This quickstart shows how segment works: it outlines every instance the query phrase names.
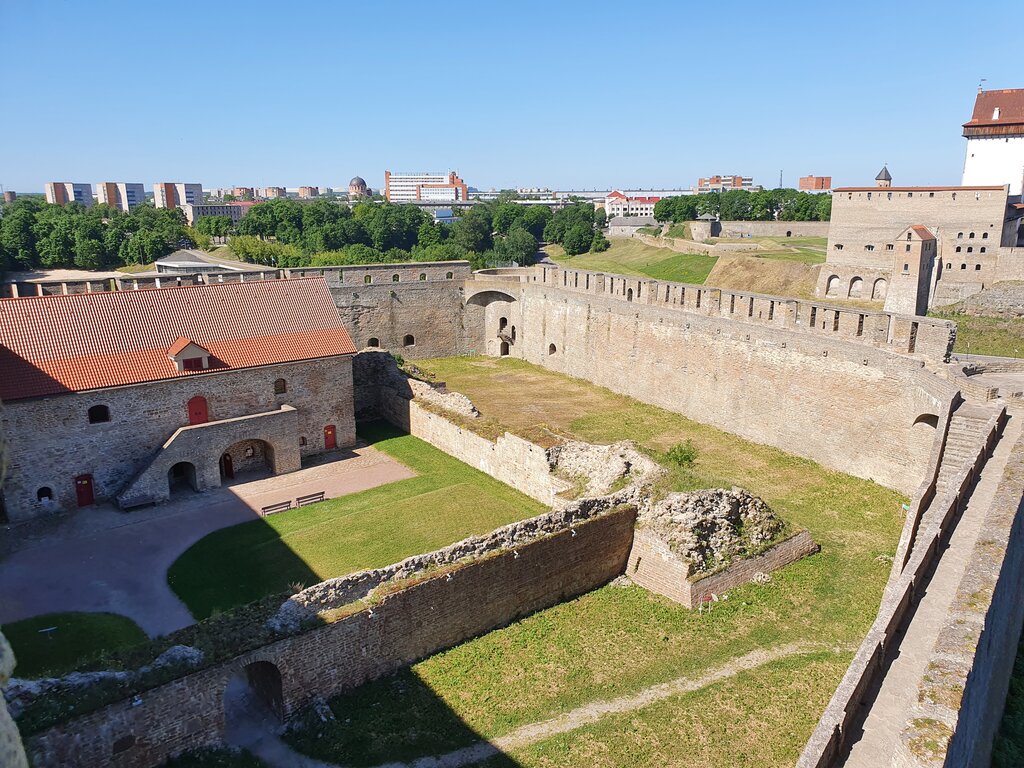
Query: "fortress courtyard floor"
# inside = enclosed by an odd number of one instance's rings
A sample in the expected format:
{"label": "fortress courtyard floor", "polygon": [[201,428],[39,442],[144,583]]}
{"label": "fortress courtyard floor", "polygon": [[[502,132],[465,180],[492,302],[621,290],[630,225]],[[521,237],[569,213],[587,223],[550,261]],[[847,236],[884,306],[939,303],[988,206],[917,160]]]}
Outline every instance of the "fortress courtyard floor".
{"label": "fortress courtyard floor", "polygon": [[106,503],[76,513],[9,527],[4,536],[0,575],[0,624],[43,614],[68,611],[98,611],[128,615],[150,636],[171,632],[195,621],[186,607],[170,589],[166,577],[168,567],[187,548],[212,531],[257,518],[262,507],[324,490],[326,498],[336,498],[415,476],[411,470],[370,445],[342,451],[291,474],[276,476],[248,475],[218,489],[202,494],[179,492],[166,504],[124,512]]}

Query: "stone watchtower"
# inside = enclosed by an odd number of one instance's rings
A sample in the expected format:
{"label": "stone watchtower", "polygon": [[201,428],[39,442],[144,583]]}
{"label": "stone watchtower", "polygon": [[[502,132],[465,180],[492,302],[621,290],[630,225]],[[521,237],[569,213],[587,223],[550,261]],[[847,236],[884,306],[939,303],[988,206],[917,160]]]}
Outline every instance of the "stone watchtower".
{"label": "stone watchtower", "polygon": [[892,184],[892,178],[885,164],[882,169],[875,178],[876,182],[876,187],[881,188],[889,188]]}

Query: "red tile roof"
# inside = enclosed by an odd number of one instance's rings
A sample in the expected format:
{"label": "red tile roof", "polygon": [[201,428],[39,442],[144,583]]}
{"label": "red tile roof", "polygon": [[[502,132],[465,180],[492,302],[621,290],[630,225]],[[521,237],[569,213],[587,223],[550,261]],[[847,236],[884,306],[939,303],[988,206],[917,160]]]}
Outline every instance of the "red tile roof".
{"label": "red tile roof", "polygon": [[910,228],[923,240],[934,240],[936,239],[928,228],[922,225],[912,225]]}
{"label": "red tile roof", "polygon": [[[222,371],[349,354],[356,351],[323,278],[256,281],[170,288],[0,299],[0,399],[13,400],[75,392]],[[179,372],[168,356],[168,349],[183,336],[211,352],[209,370]]]}
{"label": "red tile roof", "polygon": [[185,337],[179,337],[171,346],[167,351],[168,356],[173,356],[178,354],[189,346],[193,344],[193,342]]}
{"label": "red tile roof", "polygon": [[[1024,123],[1024,89],[1005,89],[984,91],[978,93],[972,117],[970,121],[964,124],[964,128],[979,126],[1008,125],[1020,124]],[[998,108],[998,117],[994,116]]]}

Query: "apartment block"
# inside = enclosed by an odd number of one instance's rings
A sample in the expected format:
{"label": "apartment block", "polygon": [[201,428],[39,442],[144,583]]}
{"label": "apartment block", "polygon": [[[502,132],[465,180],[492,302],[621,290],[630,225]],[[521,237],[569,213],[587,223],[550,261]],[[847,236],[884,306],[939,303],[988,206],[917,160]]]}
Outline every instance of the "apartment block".
{"label": "apartment block", "polygon": [[92,184],[86,183],[60,182],[48,182],[45,186],[45,196],[48,203],[60,205],[76,202],[88,207],[92,206],[93,202]]}
{"label": "apartment block", "polygon": [[802,191],[816,191],[821,192],[831,190],[832,184],[832,180],[831,176],[820,177],[813,175],[800,177],[798,189]]}
{"label": "apartment block", "polygon": [[98,203],[107,205],[127,212],[133,208],[145,202],[145,190],[143,184],[139,183],[111,182],[101,182],[96,185]]}
{"label": "apartment block", "polygon": [[705,178],[700,178],[697,186],[693,188],[693,192],[699,193],[722,192],[737,189],[743,189],[749,191],[761,191],[764,187],[753,183],[752,177],[745,177],[738,175],[716,175]]}
{"label": "apartment block", "polygon": [[195,205],[203,202],[203,189],[201,184],[189,183],[156,183],[153,185],[154,191],[154,205],[158,208],[180,208],[187,204]]}

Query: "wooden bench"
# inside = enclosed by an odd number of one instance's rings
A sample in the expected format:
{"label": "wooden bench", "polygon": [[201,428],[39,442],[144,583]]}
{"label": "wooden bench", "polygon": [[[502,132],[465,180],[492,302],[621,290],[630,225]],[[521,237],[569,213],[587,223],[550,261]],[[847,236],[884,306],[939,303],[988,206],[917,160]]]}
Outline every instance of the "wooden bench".
{"label": "wooden bench", "polygon": [[325,491],[315,493],[301,496],[296,499],[296,507],[301,507],[323,501],[325,498]]}
{"label": "wooden bench", "polygon": [[261,509],[261,516],[265,516],[290,509],[291,507],[291,500],[282,502],[266,506]]}

